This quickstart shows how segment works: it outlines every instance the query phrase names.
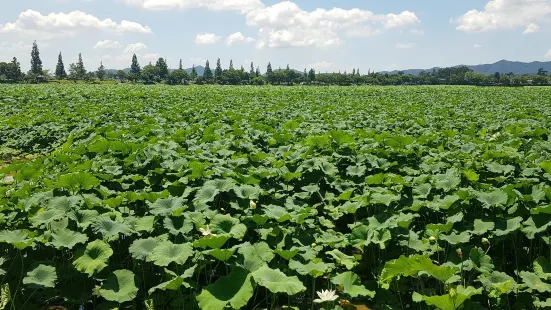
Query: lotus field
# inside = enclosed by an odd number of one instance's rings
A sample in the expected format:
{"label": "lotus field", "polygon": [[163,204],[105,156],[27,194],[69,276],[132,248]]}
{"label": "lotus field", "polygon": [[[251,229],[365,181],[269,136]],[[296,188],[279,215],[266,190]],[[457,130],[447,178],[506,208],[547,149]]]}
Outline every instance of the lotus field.
{"label": "lotus field", "polygon": [[551,88],[397,87],[260,87],[93,85],[28,86],[0,86],[0,309],[401,309],[531,309],[551,307]]}

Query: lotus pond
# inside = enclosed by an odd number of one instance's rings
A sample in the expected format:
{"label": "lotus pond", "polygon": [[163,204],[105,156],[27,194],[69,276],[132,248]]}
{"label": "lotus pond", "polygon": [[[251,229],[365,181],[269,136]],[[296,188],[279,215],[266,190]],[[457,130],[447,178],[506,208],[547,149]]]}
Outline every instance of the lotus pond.
{"label": "lotus pond", "polygon": [[238,87],[200,86],[180,87],[124,85],[2,85],[0,95],[0,309],[379,309],[531,309],[551,307],[551,88],[397,87]]}

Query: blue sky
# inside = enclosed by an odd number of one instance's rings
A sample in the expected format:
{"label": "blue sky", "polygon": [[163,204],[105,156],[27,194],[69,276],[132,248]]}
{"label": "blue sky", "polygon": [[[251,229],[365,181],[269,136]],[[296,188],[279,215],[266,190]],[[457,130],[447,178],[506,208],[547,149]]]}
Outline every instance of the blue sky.
{"label": "blue sky", "polygon": [[170,66],[175,68],[181,58],[185,66],[203,65],[207,58],[214,64],[220,57],[225,68],[232,58],[235,66],[244,65],[248,70],[251,60],[264,71],[268,61],[275,67],[312,68],[324,72],[358,68],[362,71],[419,68],[465,64],[491,63],[503,59],[523,61],[551,60],[551,0],[387,0],[299,0],[287,1],[265,0],[19,0],[3,3],[0,13],[0,61],[8,61],[14,56],[18,57],[24,69],[29,69],[30,47],[34,39],[38,42],[45,69],[54,69],[59,51],[63,53],[66,64],[75,61],[79,52],[83,54],[86,68],[95,70],[102,60],[108,69],[129,67],[132,54],[136,53],[142,66],[161,57],[167,58]]}

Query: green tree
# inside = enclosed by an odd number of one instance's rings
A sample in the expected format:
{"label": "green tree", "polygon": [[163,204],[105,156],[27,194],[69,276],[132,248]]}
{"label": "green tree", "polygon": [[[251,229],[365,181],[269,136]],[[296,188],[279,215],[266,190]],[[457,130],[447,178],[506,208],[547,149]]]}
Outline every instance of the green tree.
{"label": "green tree", "polygon": [[165,80],[168,78],[169,72],[168,66],[164,58],[162,58],[162,57],[158,59],[155,66],[156,66],[158,71],[158,75],[161,80]]}
{"label": "green tree", "polygon": [[43,72],[42,62],[40,58],[40,54],[36,41],[34,41],[33,44],[31,54],[31,72],[36,75],[41,75],[43,74],[42,70]]}
{"label": "green tree", "polygon": [[218,58],[217,63],[215,70],[214,75],[217,80],[221,78],[223,73],[223,70],[222,70],[220,58]]}
{"label": "green tree", "polygon": [[21,81],[23,78],[23,73],[21,70],[20,63],[15,56],[14,58],[13,56],[12,62],[9,63],[7,67],[6,74],[6,78],[14,82]]}
{"label": "green tree", "polygon": [[234,70],[233,61],[231,58],[229,66],[229,70]]}
{"label": "green tree", "polygon": [[67,74],[65,70],[61,52],[60,52],[58,57],[58,61],[56,67],[55,74],[56,78],[60,80],[63,79],[67,78]]}
{"label": "green tree", "polygon": [[120,82],[124,82],[126,78],[126,76],[127,76],[125,71],[123,70],[118,70],[115,74],[115,78],[119,79]]}
{"label": "green tree", "polygon": [[141,77],[142,78],[144,82],[151,83],[158,79],[159,72],[158,67],[154,66],[150,63],[142,68]]}
{"label": "green tree", "polygon": [[189,76],[185,70],[181,69],[178,69],[173,71],[169,74],[168,83],[172,85],[178,85],[185,84],[186,82],[189,78]]}
{"label": "green tree", "polygon": [[251,62],[250,71],[249,73],[251,77],[255,75],[255,71],[254,64],[255,63]]}
{"label": "green tree", "polygon": [[308,79],[310,83],[314,82],[316,79],[316,74],[314,69],[310,69],[308,76]]}
{"label": "green tree", "polygon": [[184,70],[183,69],[182,59],[179,60],[179,65],[178,69],[180,70]]}
{"label": "green tree", "polygon": [[102,81],[104,80],[106,73],[105,68],[102,62],[100,62],[100,65],[96,74],[97,77]]}
{"label": "green tree", "polygon": [[128,74],[128,75],[124,77],[127,78],[132,81],[135,82],[140,79],[141,75],[141,71],[142,71],[136,55],[137,54],[133,54],[132,60],[129,73]]}
{"label": "green tree", "polygon": [[198,76],[196,69],[194,64],[193,63],[191,74],[190,72],[190,76],[191,80],[195,80]]}
{"label": "green tree", "polygon": [[539,76],[546,76],[548,72],[549,71],[544,70],[543,68],[539,68],[537,74]]}
{"label": "green tree", "polygon": [[266,76],[267,75],[271,75],[273,72],[272,67],[270,61],[267,66]]}
{"label": "green tree", "polygon": [[261,72],[260,71],[259,66],[257,66],[256,71],[255,73],[256,77],[260,77],[261,76]]}
{"label": "green tree", "polygon": [[83,61],[81,53],[79,53],[79,56],[78,61],[76,65],[76,73],[77,79],[83,80],[84,79],[85,79],[87,71],[86,70]]}
{"label": "green tree", "polygon": [[213,73],[211,69],[210,68],[210,64],[208,60],[207,59],[205,66],[203,77],[208,81],[212,79],[213,77]]}

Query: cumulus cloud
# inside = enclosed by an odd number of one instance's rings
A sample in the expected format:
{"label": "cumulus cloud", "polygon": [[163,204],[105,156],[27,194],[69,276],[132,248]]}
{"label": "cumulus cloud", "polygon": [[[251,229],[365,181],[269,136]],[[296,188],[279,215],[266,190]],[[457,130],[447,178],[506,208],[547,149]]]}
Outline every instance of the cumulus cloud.
{"label": "cumulus cloud", "polygon": [[478,44],[474,44],[473,47],[474,49],[478,49],[484,47],[482,45]]}
{"label": "cumulus cloud", "polygon": [[124,20],[118,23],[108,18],[102,20],[95,16],[79,11],[75,11],[68,13],[51,13],[47,15],[43,15],[39,12],[30,9],[21,13],[15,22],[9,22],[0,26],[0,33],[14,33],[47,39],[51,38],[75,35],[80,30],[86,29],[99,30],[118,34],[129,33],[141,33],[146,34],[153,33],[151,29],[138,23]]}
{"label": "cumulus cloud", "polygon": [[263,8],[264,4],[259,0],[123,0],[123,2],[129,5],[150,10],[166,10],[179,9],[183,10],[201,8],[220,11],[222,10],[235,11],[245,13],[259,8]]}
{"label": "cumulus cloud", "polygon": [[123,53],[128,54],[133,54],[139,51],[147,48],[147,45],[141,42],[137,42],[139,43],[129,44],[128,44]]}
{"label": "cumulus cloud", "polygon": [[221,38],[218,36],[212,33],[205,33],[201,34],[198,34],[196,37],[195,41],[196,45],[209,45],[217,43]]}
{"label": "cumulus cloud", "polygon": [[396,46],[396,48],[401,49],[410,49],[415,47],[417,45],[414,43],[397,43]]}
{"label": "cumulus cloud", "polygon": [[550,58],[551,60],[551,48],[546,54],[544,57],[546,58]]}
{"label": "cumulus cloud", "polygon": [[549,23],[551,20],[551,1],[547,0],[490,0],[482,10],[473,9],[453,21],[459,24],[456,29],[469,32],[479,32],[493,30],[524,28],[524,34],[536,32],[539,28],[538,23]]}
{"label": "cumulus cloud", "polygon": [[229,46],[233,45],[235,43],[242,42],[247,43],[254,42],[254,38],[249,37],[245,37],[241,32],[237,32],[230,35],[226,38],[226,44]]}
{"label": "cumulus cloud", "polygon": [[114,49],[122,47],[118,41],[110,40],[105,40],[101,41],[98,41],[94,47],[94,49]]}
{"label": "cumulus cloud", "polygon": [[322,47],[337,45],[342,43],[342,35],[355,36],[369,36],[381,33],[389,29],[406,27],[420,22],[415,13],[407,11],[397,14],[375,14],[369,10],[353,9],[347,10],[339,8],[328,10],[320,8],[310,11],[303,10],[296,3],[289,1],[284,1],[268,7],[256,9],[247,13],[246,18],[247,25],[258,29],[259,36],[257,43],[258,48],[269,47],[309,47],[313,46]]}

